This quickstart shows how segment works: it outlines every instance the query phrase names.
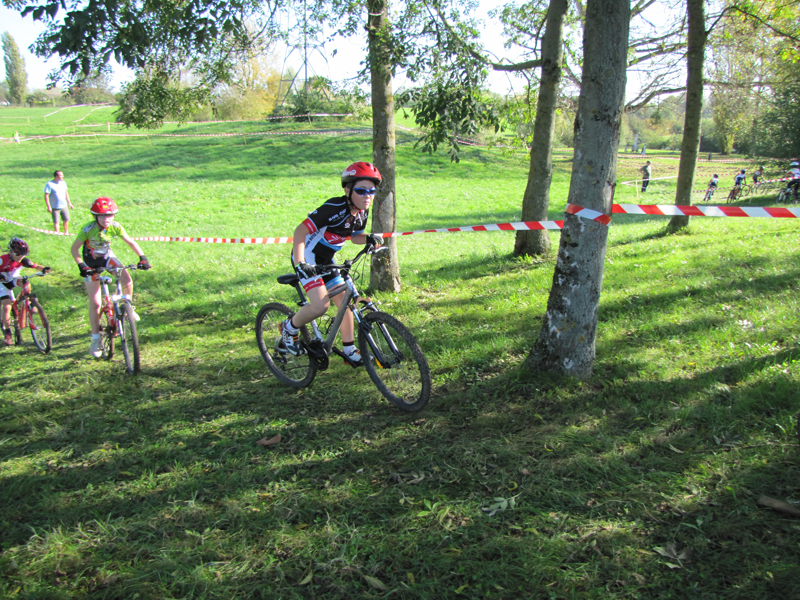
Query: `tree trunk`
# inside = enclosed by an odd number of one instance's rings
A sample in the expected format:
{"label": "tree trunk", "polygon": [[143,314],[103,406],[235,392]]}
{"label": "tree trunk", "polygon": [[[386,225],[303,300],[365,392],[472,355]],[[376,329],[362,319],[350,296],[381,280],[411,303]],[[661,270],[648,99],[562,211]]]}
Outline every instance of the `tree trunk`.
{"label": "tree trunk", "polygon": [[[368,0],[369,60],[371,79],[373,126],[373,161],[383,177],[372,211],[372,232],[396,232],[395,155],[396,140],[395,133],[392,67],[389,50],[385,46],[390,24],[388,18],[389,0]],[[371,289],[398,292],[401,288],[396,238],[392,237],[384,241],[390,252],[372,258],[370,284]]]}
{"label": "tree trunk", "polygon": [[[584,38],[584,62],[578,109],[575,124],[575,147],[569,197],[570,203],[611,215],[626,77],[630,8],[630,0],[588,0]],[[591,376],[594,361],[598,311],[608,233],[608,227],[595,221],[568,214],[563,227],[553,282],[542,329],[526,362],[526,367],[531,370],[543,370],[585,379]]]}
{"label": "tree trunk", "polygon": [[[549,194],[552,178],[552,148],[555,128],[557,96],[562,73],[564,17],[568,7],[568,0],[551,0],[547,15],[545,32],[542,43],[542,67],[530,160],[529,175],[522,206],[522,221],[548,220]],[[514,255],[519,256],[549,254],[551,246],[550,237],[548,230],[517,231],[515,242]]]}
{"label": "tree trunk", "polygon": [[[685,117],[675,201],[676,205],[692,205],[691,196],[694,185],[694,178],[701,134],[701,117],[703,105],[703,77],[704,57],[707,35],[705,27],[704,0],[687,0],[688,21],[687,88]],[[689,226],[690,216],[672,216],[667,228],[673,231]]]}

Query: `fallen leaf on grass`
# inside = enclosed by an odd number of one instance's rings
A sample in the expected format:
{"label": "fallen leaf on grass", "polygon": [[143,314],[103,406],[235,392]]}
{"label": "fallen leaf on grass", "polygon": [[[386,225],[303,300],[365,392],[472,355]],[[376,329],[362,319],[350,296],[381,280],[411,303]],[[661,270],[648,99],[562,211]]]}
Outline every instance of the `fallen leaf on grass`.
{"label": "fallen leaf on grass", "polygon": [[666,566],[672,569],[676,569],[683,568],[681,563],[688,561],[691,555],[691,551],[689,548],[685,548],[679,552],[674,542],[669,542],[663,547],[654,547],[653,549],[658,553],[666,558],[677,560],[679,564],[677,565],[669,562],[665,562]]}
{"label": "fallen leaf on grass", "polygon": [[300,586],[306,585],[312,581],[313,577],[313,572],[309,572],[309,574],[301,581],[300,581],[298,585],[302,585]]}
{"label": "fallen leaf on grass", "polygon": [[282,435],[278,434],[273,437],[268,439],[265,437],[255,443],[258,445],[267,447],[268,446],[272,446],[280,443]]}
{"label": "fallen leaf on grass", "polygon": [[388,591],[387,586],[382,582],[376,578],[367,575],[363,575],[364,578],[370,586],[382,591]]}

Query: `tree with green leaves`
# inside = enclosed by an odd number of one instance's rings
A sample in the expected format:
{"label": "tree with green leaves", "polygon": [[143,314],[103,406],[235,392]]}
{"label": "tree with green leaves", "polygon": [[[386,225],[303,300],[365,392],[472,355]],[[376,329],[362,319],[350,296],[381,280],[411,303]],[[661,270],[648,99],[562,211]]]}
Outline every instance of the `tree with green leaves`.
{"label": "tree with green leaves", "polygon": [[25,68],[25,63],[19,52],[18,46],[12,36],[6,31],[2,36],[2,44],[4,56],[4,63],[6,76],[5,80],[8,91],[8,95],[12,104],[22,105],[25,101],[27,94],[27,74]]}

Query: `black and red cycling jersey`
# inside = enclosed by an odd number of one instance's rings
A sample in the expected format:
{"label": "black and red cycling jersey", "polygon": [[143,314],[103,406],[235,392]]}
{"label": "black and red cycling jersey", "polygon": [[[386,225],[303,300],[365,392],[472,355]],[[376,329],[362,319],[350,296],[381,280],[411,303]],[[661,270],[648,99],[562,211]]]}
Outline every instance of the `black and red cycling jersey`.
{"label": "black and red cycling jersey", "polygon": [[[310,214],[303,222],[309,232],[305,240],[306,263],[320,265],[333,263],[333,256],[342,248],[345,241],[351,237],[365,232],[369,210],[358,211],[354,216],[345,196],[328,199],[324,204]],[[313,256],[314,261],[308,260]]]}

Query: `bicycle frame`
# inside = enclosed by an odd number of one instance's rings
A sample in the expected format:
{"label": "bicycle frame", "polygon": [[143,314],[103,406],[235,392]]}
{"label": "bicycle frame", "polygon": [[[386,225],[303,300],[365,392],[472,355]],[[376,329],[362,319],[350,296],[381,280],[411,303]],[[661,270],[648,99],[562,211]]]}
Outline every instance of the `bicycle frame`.
{"label": "bicycle frame", "polygon": [[[354,259],[345,261],[344,265],[324,265],[326,271],[337,269],[342,271],[345,289],[344,296],[326,336],[321,332],[316,318],[310,322],[314,334],[314,338],[321,343],[326,359],[332,352],[348,360],[338,348],[334,348],[334,342],[338,333],[347,310],[352,312],[354,319],[354,329],[363,328],[363,322],[361,312],[357,307],[360,295],[349,272],[353,265],[367,250],[363,249]],[[298,306],[305,306],[309,302],[298,279],[294,285],[299,297]],[[374,308],[372,301],[365,303],[365,309]],[[309,350],[319,359],[323,356],[316,356],[314,349]],[[370,338],[370,345],[375,351],[374,344]]]}
{"label": "bicycle frame", "polygon": [[109,291],[109,285],[113,281],[111,277],[106,275],[101,275],[99,279],[101,287],[101,293],[102,299],[101,312],[107,312],[110,323],[116,330],[115,335],[119,335],[118,322],[117,316],[119,315],[119,301],[123,299],[131,300],[129,296],[122,294],[121,286],[118,275],[116,281],[116,293],[112,295]]}
{"label": "bicycle frame", "polygon": [[[23,330],[28,324],[28,315],[31,309],[30,306],[30,298],[32,295],[35,300],[35,296],[32,292],[30,285],[27,281],[24,281],[20,296],[12,302],[11,316],[16,315],[18,328]],[[33,324],[31,328],[36,329],[35,324]]]}

